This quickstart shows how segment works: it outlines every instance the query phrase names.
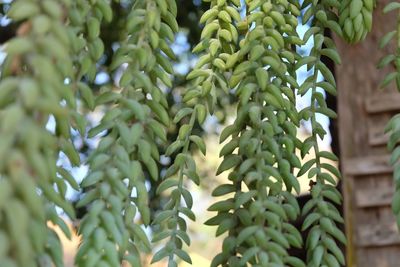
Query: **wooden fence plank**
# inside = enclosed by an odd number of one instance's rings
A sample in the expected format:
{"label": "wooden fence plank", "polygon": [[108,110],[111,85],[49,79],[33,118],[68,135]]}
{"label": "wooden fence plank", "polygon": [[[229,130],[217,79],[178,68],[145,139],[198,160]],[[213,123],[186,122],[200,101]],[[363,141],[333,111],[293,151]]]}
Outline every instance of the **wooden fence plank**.
{"label": "wooden fence plank", "polygon": [[379,119],[376,119],[372,121],[369,121],[368,132],[368,137],[369,145],[374,146],[379,146],[386,145],[389,139],[389,135],[384,133],[384,129],[389,120],[390,119],[386,116],[379,116]]}
{"label": "wooden fence plank", "polygon": [[343,172],[345,175],[356,176],[368,175],[379,174],[383,174],[392,172],[392,168],[389,163],[389,155],[379,155],[377,156],[368,156],[357,158],[353,158],[343,159],[342,164],[343,162]]}
{"label": "wooden fence plank", "polygon": [[365,107],[368,113],[376,113],[392,111],[396,111],[400,110],[400,94],[397,92],[392,92],[390,93],[382,93],[374,94],[366,98],[365,103]]}
{"label": "wooden fence plank", "polygon": [[392,185],[383,185],[378,187],[365,189],[363,190],[357,190],[355,196],[356,203],[357,207],[363,208],[370,207],[386,206],[391,204],[392,199],[394,191],[394,186]]}
{"label": "wooden fence plank", "polygon": [[382,222],[382,224],[365,224],[359,226],[357,232],[358,236],[357,240],[357,244],[362,247],[374,247],[385,246],[396,245],[400,244],[400,236],[394,218],[385,218]]}

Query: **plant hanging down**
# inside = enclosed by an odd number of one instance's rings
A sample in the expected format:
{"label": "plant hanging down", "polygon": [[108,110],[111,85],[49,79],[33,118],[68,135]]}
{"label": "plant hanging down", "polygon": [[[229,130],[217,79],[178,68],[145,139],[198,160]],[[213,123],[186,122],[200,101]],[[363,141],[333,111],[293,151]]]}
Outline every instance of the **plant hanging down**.
{"label": "plant hanging down", "polygon": [[[188,251],[191,241],[188,231],[188,220],[196,220],[188,180],[199,186],[202,182],[193,154],[195,149],[206,155],[205,141],[197,129],[218,110],[227,111],[221,103],[221,98],[231,98],[236,109],[234,120],[223,129],[220,135],[222,161],[215,174],[226,174],[229,180],[213,189],[212,197],[225,197],[208,207],[216,214],[204,224],[217,226],[216,235],[224,235],[222,247],[212,261],[211,266],[257,266],[328,267],[345,266],[345,258],[339,246],[346,244],[346,238],[340,227],[344,220],[336,207],[343,202],[337,187],[340,171],[330,162],[339,160],[332,152],[322,150],[318,140],[327,134],[316,116],[336,117],[335,112],[327,107],[324,94],[336,95],[335,77],[322,60],[325,56],[340,65],[340,58],[332,39],[325,35],[328,30],[352,44],[363,41],[372,27],[375,0],[204,0],[209,7],[200,17],[201,34],[199,43],[192,50],[198,61],[187,75],[184,88],[174,91],[176,80],[174,64],[178,59],[173,50],[176,35],[180,30],[177,19],[180,6],[173,0],[110,1],[106,0],[13,0],[5,14],[17,27],[16,35],[5,43],[0,82],[0,267],[30,266],[34,267],[63,266],[62,244],[58,235],[48,223],[56,224],[69,239],[72,234],[63,219],[76,220],[76,209],[84,209],[78,232],[82,239],[74,263],[82,267],[117,267],[125,263],[141,267],[143,254],[152,254],[152,262],[166,261],[169,267],[177,266],[180,260],[192,263]],[[394,166],[395,191],[392,207],[400,226],[400,115],[395,115],[386,128],[390,136],[388,147],[392,152],[391,162]],[[383,88],[394,81],[400,91],[400,17],[397,28],[383,37],[380,46],[385,47],[394,39],[397,45],[396,51],[380,60],[379,68],[392,64],[397,68],[382,81]],[[311,198],[301,210],[296,198],[301,190],[298,178],[305,175],[310,179]],[[72,168],[65,167],[59,159],[62,155],[73,168],[87,164],[89,171],[79,184],[72,174]],[[311,135],[303,141],[298,138],[298,130],[303,121],[311,124]],[[82,160],[83,154],[77,140],[98,142]],[[66,198],[69,188],[82,192],[82,196],[75,206]],[[292,248],[304,248],[307,252],[306,262],[290,254]],[[310,98],[309,105],[301,110],[295,108],[298,97]],[[162,209],[153,214],[151,203],[157,198],[163,198]],[[301,67],[312,73],[300,84],[297,75]],[[400,3],[391,2],[383,12],[399,11]],[[89,111],[103,116],[95,126],[89,118]],[[109,80],[105,85],[98,85],[99,73],[107,73]],[[305,218],[300,232],[293,224],[301,215]],[[310,26],[302,37],[298,32],[299,23]],[[313,45],[308,54],[301,50],[310,40]],[[171,94],[180,107],[173,113]],[[307,240],[302,239],[301,231],[308,231]],[[164,158],[173,161],[164,169]],[[113,42],[106,41],[106,36],[112,36]]]}

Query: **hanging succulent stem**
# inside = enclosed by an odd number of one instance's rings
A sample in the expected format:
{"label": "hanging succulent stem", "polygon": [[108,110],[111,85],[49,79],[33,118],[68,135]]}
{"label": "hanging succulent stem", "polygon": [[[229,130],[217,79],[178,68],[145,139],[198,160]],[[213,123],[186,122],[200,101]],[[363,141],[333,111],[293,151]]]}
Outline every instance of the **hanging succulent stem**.
{"label": "hanging succulent stem", "polygon": [[[168,257],[168,266],[177,266],[175,255],[183,260],[191,263],[190,257],[182,248],[183,244],[182,241],[189,246],[190,244],[190,239],[186,231],[187,230],[186,221],[180,216],[184,215],[190,219],[195,221],[195,216],[191,209],[193,205],[193,200],[189,192],[184,185],[184,176],[195,177],[196,183],[198,183],[198,179],[195,172],[195,164],[192,158],[184,158],[184,156],[189,154],[190,139],[198,138],[197,142],[201,142],[201,146],[204,150],[205,147],[199,137],[195,136],[183,135],[180,131],[180,137],[184,143],[182,151],[175,159],[175,164],[179,165],[178,175],[178,179],[166,179],[160,185],[157,190],[158,193],[166,190],[166,189],[175,187],[171,193],[171,199],[164,207],[164,211],[160,212],[157,216],[153,224],[159,224],[166,220],[167,220],[167,230],[162,226],[161,231],[154,236],[152,241],[157,242],[165,238],[169,238],[165,247],[158,251],[154,256],[152,261],[155,262],[160,260],[165,257]],[[188,124],[187,131],[191,132],[193,128],[196,118],[196,111],[193,111]],[[185,203],[185,206],[181,205],[182,197]]]}
{"label": "hanging succulent stem", "polygon": [[147,188],[145,184],[145,176],[157,181],[159,174],[157,163],[159,159],[158,145],[166,142],[166,128],[170,123],[167,111],[168,103],[162,90],[173,87],[170,77],[173,72],[171,61],[176,59],[168,44],[174,41],[174,34],[178,29],[176,21],[176,5],[174,1],[157,0],[159,1],[135,1],[126,24],[126,38],[116,52],[111,66],[111,70],[118,69],[123,72],[121,77],[117,82],[118,90],[105,88],[102,94],[94,100],[97,105],[106,104],[110,106],[100,124],[89,131],[88,136],[92,137],[105,130],[108,132],[101,140],[98,146],[89,158],[90,172],[80,185],[88,190],[77,206],[89,206],[89,212],[83,219],[80,229],[84,239],[76,259],[79,266],[120,266],[123,260],[128,261],[133,266],[141,266],[140,254],[141,250],[148,253],[152,250],[147,236],[137,220],[138,216],[144,225],[150,225],[150,214]]}
{"label": "hanging succulent stem", "polygon": [[[1,119],[0,130],[1,139],[0,150],[1,203],[0,208],[1,242],[2,252],[0,256],[1,266],[41,266],[48,265],[63,266],[62,248],[57,234],[46,225],[49,220],[60,227],[68,238],[72,234],[55,209],[57,205],[72,219],[76,218],[74,210],[65,197],[68,182],[74,188],[78,187],[75,181],[67,171],[57,168],[57,161],[60,151],[64,152],[72,163],[79,164],[79,157],[71,141],[70,130],[73,113],[74,101],[71,87],[64,80],[72,77],[73,71],[70,31],[65,24],[64,10],[68,12],[70,5],[69,1],[36,1],[14,0],[11,5],[7,15],[13,20],[21,23],[16,36],[7,43],[5,49],[8,56],[2,65],[0,89],[0,115]],[[55,118],[55,131],[46,130],[50,117]],[[64,100],[66,105],[59,104]]]}
{"label": "hanging succulent stem", "polygon": [[[169,146],[166,152],[167,156],[177,154],[176,158],[173,164],[167,171],[163,181],[157,190],[158,194],[171,189],[171,199],[157,216],[154,223],[161,226],[160,232],[153,238],[154,242],[169,238],[165,246],[154,255],[153,262],[169,257],[169,266],[177,266],[175,255],[191,264],[190,256],[182,249],[183,243],[190,244],[190,239],[186,232],[187,226],[182,214],[194,221],[195,217],[191,210],[193,202],[190,192],[184,187],[184,176],[198,185],[200,181],[196,168],[196,164],[189,152],[189,148],[192,142],[205,156],[206,150],[204,142],[200,137],[192,134],[193,127],[196,121],[201,125],[205,120],[208,111],[212,115],[217,99],[217,90],[221,88],[223,92],[228,93],[228,83],[224,75],[226,70],[234,65],[236,61],[236,50],[238,42],[238,33],[235,23],[241,19],[238,10],[240,6],[240,1],[213,0],[209,10],[203,14],[200,23],[206,23],[201,35],[201,42],[192,50],[197,53],[204,51],[193,70],[188,74],[187,79],[194,81],[184,94],[183,99],[186,107],[182,109],[176,114],[174,122],[189,121],[181,126],[177,140]],[[186,205],[182,206],[182,200]]]}
{"label": "hanging succulent stem", "polygon": [[343,36],[346,41],[350,43],[357,43],[365,39],[365,38],[372,28],[373,12],[376,5],[376,0],[345,0],[340,2],[340,7],[338,11],[339,17],[338,23],[343,30]]}
{"label": "hanging succulent stem", "polygon": [[[104,54],[104,44],[100,37],[101,25],[104,22],[111,22],[113,15],[110,3],[106,0],[100,0],[92,2],[82,0],[72,1],[71,7],[68,13],[68,25],[71,32],[69,35],[72,40],[72,46],[75,71],[71,81],[71,85],[75,91],[75,97],[82,100],[85,107],[92,111],[95,107],[95,98],[92,89],[87,83],[88,81],[93,82],[96,76],[98,68],[98,62]],[[75,127],[83,137],[86,131],[86,120],[77,118]]]}
{"label": "hanging succulent stem", "polygon": [[[345,244],[347,239],[335,224],[343,223],[343,219],[334,204],[340,205],[342,200],[340,192],[336,188],[337,183],[335,177],[340,179],[340,174],[336,167],[330,163],[323,163],[322,158],[332,161],[338,161],[333,153],[326,151],[321,151],[318,142],[318,138],[323,139],[326,133],[322,126],[317,119],[317,113],[332,118],[336,116],[335,112],[327,107],[324,96],[317,88],[322,88],[327,93],[336,95],[336,86],[333,74],[321,60],[323,55],[333,60],[337,64],[341,63],[332,40],[324,35],[325,27],[329,25],[331,29],[337,29],[337,19],[332,10],[331,2],[327,3],[321,0],[321,3],[306,3],[302,6],[316,15],[309,30],[305,33],[304,42],[308,41],[309,37],[313,36],[314,45],[309,56],[303,57],[298,63],[298,67],[305,66],[313,72],[300,87],[299,94],[303,96],[307,93],[311,96],[310,106],[300,112],[303,119],[311,122],[312,135],[303,142],[301,153],[303,158],[312,148],[315,157],[303,164],[297,176],[307,173],[309,178],[313,179],[310,183],[311,200],[307,202],[303,209],[302,213],[305,219],[301,230],[310,230],[306,243],[308,266],[339,266],[345,264],[343,253],[337,245],[335,239]],[[310,17],[303,17],[303,23],[307,23]],[[320,74],[323,80],[320,81]]]}
{"label": "hanging succulent stem", "polygon": [[293,188],[300,193],[300,185],[292,172],[294,167],[299,168],[301,164],[295,153],[296,147],[300,143],[296,136],[299,120],[295,105],[294,89],[298,88],[295,70],[295,60],[299,57],[293,47],[303,44],[296,33],[297,17],[300,13],[297,1],[281,3],[277,1],[256,1],[246,5],[247,17],[238,25],[247,25],[247,32],[242,29],[246,34],[240,42],[240,49],[237,54],[238,63],[234,66],[229,85],[235,89],[238,100],[237,117],[234,123],[225,128],[221,134],[220,142],[224,142],[230,136],[231,140],[222,148],[220,156],[224,158],[218,169],[217,174],[233,169],[228,178],[232,183],[218,186],[213,192],[214,196],[227,196],[234,194],[231,198],[217,202],[210,207],[209,211],[218,211],[217,215],[205,223],[209,225],[218,225],[217,236],[227,232],[229,236],[224,239],[222,252],[215,257],[211,265],[247,266],[247,264],[265,266],[279,266],[285,264],[292,266],[305,266],[301,260],[288,254],[287,250],[291,247],[302,247],[302,239],[300,233],[290,222],[296,219],[300,213],[300,209],[295,198],[291,192]]}

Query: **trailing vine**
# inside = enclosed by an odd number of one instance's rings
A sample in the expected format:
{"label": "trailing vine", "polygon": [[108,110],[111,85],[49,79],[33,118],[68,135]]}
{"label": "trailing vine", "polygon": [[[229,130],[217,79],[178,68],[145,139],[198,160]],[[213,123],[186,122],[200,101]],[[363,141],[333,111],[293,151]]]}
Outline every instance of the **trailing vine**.
{"label": "trailing vine", "polygon": [[235,0],[222,1],[211,0],[210,9],[201,16],[200,23],[206,23],[201,34],[201,41],[192,51],[196,53],[203,52],[193,70],[187,75],[187,79],[193,81],[183,95],[183,100],[186,106],[177,113],[174,119],[175,124],[180,121],[185,122],[179,130],[178,139],[169,146],[166,152],[167,156],[177,154],[176,159],[167,171],[163,181],[157,190],[160,193],[171,189],[171,199],[155,219],[156,224],[165,224],[161,231],[152,240],[158,241],[169,238],[165,246],[154,255],[153,262],[158,261],[168,256],[168,266],[177,266],[175,255],[185,261],[191,263],[191,258],[183,248],[183,242],[190,246],[190,239],[186,232],[187,225],[183,215],[194,221],[196,217],[192,211],[193,201],[191,194],[184,185],[185,177],[199,186],[200,178],[197,173],[196,164],[189,152],[189,148],[193,143],[205,156],[206,147],[202,138],[192,133],[195,122],[203,124],[208,113],[213,114],[218,95],[218,90],[227,93],[229,86],[225,74],[226,70],[233,67],[237,60],[237,46],[239,39],[237,24],[240,19],[239,9],[241,1]]}
{"label": "trailing vine", "polygon": [[298,86],[295,77],[294,62],[299,55],[291,48],[302,43],[296,32],[297,22],[296,16],[300,14],[299,6],[295,1],[282,3],[271,1],[258,1],[246,5],[246,16],[241,23],[247,25],[247,33],[240,42],[240,49],[238,53],[238,63],[233,69],[230,84],[235,91],[238,99],[237,117],[233,124],[225,128],[221,134],[221,143],[231,136],[230,140],[222,149],[220,155],[224,159],[218,169],[217,174],[233,168],[228,179],[233,183],[220,185],[213,192],[213,196],[225,196],[226,200],[219,201],[208,209],[219,213],[205,224],[218,225],[217,236],[227,232],[229,236],[224,239],[222,252],[213,259],[212,266],[224,265],[243,266],[247,264],[265,266],[272,264],[279,265],[304,266],[301,260],[289,255],[287,251],[291,246],[302,247],[302,238],[297,229],[289,222],[295,220],[300,213],[300,209],[295,198],[290,192],[294,189],[299,193],[300,185],[292,173],[294,167],[299,168],[301,164],[295,153],[298,142],[296,135],[299,121],[295,105],[294,91]]}
{"label": "trailing vine", "polygon": [[[105,88],[95,101],[96,105],[108,104],[109,108],[99,124],[88,132],[88,136],[93,137],[104,131],[108,133],[101,140],[98,146],[88,159],[90,170],[88,175],[82,182],[81,186],[88,189],[77,206],[90,206],[88,214],[83,218],[80,229],[84,239],[76,259],[79,266],[119,266],[124,259],[133,266],[141,266],[140,251],[151,252],[151,246],[147,236],[140,224],[150,225],[150,215],[148,194],[145,182],[145,175],[156,181],[159,177],[158,162],[160,157],[157,145],[166,141],[166,129],[171,123],[167,112],[168,104],[162,90],[173,87],[170,76],[173,72],[172,66],[169,60],[174,60],[174,55],[168,44],[174,40],[174,34],[178,29],[175,19],[176,13],[176,6],[174,1],[157,0],[159,1],[137,1],[133,5],[126,24],[126,38],[115,53],[111,69],[114,70],[123,68],[121,78],[116,81],[118,88]],[[140,223],[137,219],[136,213],[140,214]]]}
{"label": "trailing vine", "polygon": [[[72,122],[74,101],[72,88],[63,81],[73,76],[73,64],[71,60],[72,49],[69,29],[65,24],[64,11],[70,7],[69,1],[35,1],[15,0],[8,12],[7,16],[20,23],[17,35],[7,43],[5,49],[7,57],[2,66],[0,90],[1,98],[1,145],[0,153],[1,213],[0,224],[1,248],[0,261],[2,266],[41,266],[48,265],[63,266],[62,248],[58,236],[45,222],[50,221],[59,226],[67,237],[71,236],[69,229],[54,208],[59,206],[71,219],[75,219],[75,212],[71,204],[65,197],[68,182],[73,187],[78,188],[76,182],[66,170],[57,167],[58,152],[63,151],[74,164],[79,165],[79,157],[71,141],[70,129]],[[55,131],[47,131],[46,125],[53,116]],[[66,105],[59,104],[65,100]]]}
{"label": "trailing vine", "polygon": [[[82,239],[75,261],[77,266],[93,267],[120,266],[126,262],[140,267],[142,254],[154,252],[152,263],[167,259],[169,267],[177,266],[180,260],[192,263],[187,248],[191,244],[187,220],[195,220],[193,197],[187,185],[190,181],[200,186],[202,179],[192,153],[193,147],[206,155],[205,141],[193,130],[217,110],[219,98],[229,96],[234,99],[237,108],[234,122],[225,127],[220,136],[222,161],[216,174],[228,173],[228,182],[213,189],[212,196],[225,198],[211,205],[208,210],[218,212],[205,224],[217,226],[216,236],[226,234],[222,244],[222,249],[212,261],[212,266],[326,266],[333,267],[346,265],[340,243],[346,245],[346,238],[340,229],[343,220],[336,206],[342,204],[342,197],[336,186],[341,175],[335,164],[328,163],[339,159],[331,152],[322,150],[319,141],[327,134],[316,116],[323,115],[335,119],[336,113],[328,108],[324,93],[336,96],[336,83],[333,75],[321,58],[326,56],[339,65],[340,58],[332,39],[324,35],[329,29],[351,44],[362,41],[371,30],[375,0],[291,0],[203,0],[210,5],[201,17],[200,24],[204,24],[199,42],[192,51],[198,55],[197,62],[186,78],[189,82],[182,94],[182,108],[171,119],[167,94],[174,86],[174,65],[176,59],[172,46],[180,29],[176,19],[179,7],[175,0],[140,0],[136,1],[86,0],[13,0],[6,16],[19,26],[16,35],[4,45],[5,59],[1,65],[0,96],[0,259],[1,267],[30,266],[63,266],[62,247],[59,238],[48,222],[58,225],[67,237],[72,237],[64,218],[76,219],[75,210],[66,196],[69,186],[83,194],[75,207],[88,209],[79,223],[79,233]],[[394,171],[395,192],[391,206],[400,227],[400,115],[395,115],[386,128],[390,135],[388,146]],[[78,131],[82,138],[96,138],[100,141],[86,160],[89,170],[80,185],[58,158],[64,153],[73,167],[82,166],[79,151],[73,140],[73,131]],[[383,36],[380,47],[384,49],[394,38],[397,50],[382,59],[378,67],[392,65],[394,69],[382,82],[383,88],[394,81],[400,91],[400,18],[396,29]],[[102,39],[102,27],[116,19],[113,5],[122,5],[128,14],[113,45],[110,66],[104,64],[105,44]],[[153,220],[149,206],[149,178],[157,182],[156,193],[169,199]],[[298,178],[304,175],[309,177],[311,198],[301,210],[296,199],[301,190]],[[301,122],[309,122],[312,134],[303,141],[297,137]],[[100,69],[110,75],[111,82],[99,88],[95,81]],[[86,116],[86,109],[103,114],[100,122],[92,127]],[[290,254],[290,249],[305,247],[307,251],[306,263]],[[171,125],[180,123],[177,139],[169,145],[167,134]],[[301,110],[296,110],[296,97],[309,97],[310,105]],[[299,85],[297,73],[304,66],[311,74]],[[160,171],[161,157],[174,159],[166,172]],[[298,33],[298,18],[310,27],[301,38]],[[300,51],[308,41],[314,42],[311,51],[305,55]],[[388,12],[400,9],[400,3],[392,2],[383,11]],[[294,222],[301,216],[305,218],[301,231],[294,227]],[[309,232],[304,245],[300,232]]]}
{"label": "trailing vine", "polygon": [[344,39],[350,43],[356,43],[361,41],[365,39],[366,35],[371,31],[373,22],[373,11],[376,4],[374,0],[345,0],[340,3],[339,14],[339,23],[343,30],[343,35]]}
{"label": "trailing vine", "polygon": [[[300,87],[299,94],[303,95],[307,94],[311,96],[310,106],[303,109],[300,113],[303,120],[310,121],[312,132],[310,137],[303,141],[301,152],[302,158],[312,150],[315,156],[304,164],[297,175],[300,176],[306,173],[311,180],[310,185],[311,199],[304,206],[302,213],[305,217],[302,227],[303,231],[310,230],[306,241],[308,266],[345,266],[344,256],[336,241],[346,244],[346,238],[337,225],[344,223],[343,219],[334,204],[340,205],[342,201],[341,193],[336,189],[337,181],[341,176],[336,166],[321,162],[324,158],[334,162],[338,160],[332,152],[320,150],[318,138],[323,140],[326,133],[315,115],[322,114],[330,118],[336,117],[335,112],[327,107],[324,96],[317,88],[321,88],[328,94],[336,95],[336,83],[333,75],[326,65],[321,61],[321,57],[325,56],[333,60],[336,64],[340,64],[340,58],[336,50],[333,40],[324,35],[325,27],[329,27],[333,30],[337,29],[338,20],[333,9],[339,7],[340,3],[336,1],[305,1],[302,7],[317,15],[311,22],[311,28],[303,35],[306,43],[311,36],[314,44],[310,54],[299,61],[298,66],[306,65],[312,73]],[[304,15],[302,23],[306,23],[312,18]],[[318,80],[320,74],[323,81]],[[337,30],[338,35],[342,32]]]}

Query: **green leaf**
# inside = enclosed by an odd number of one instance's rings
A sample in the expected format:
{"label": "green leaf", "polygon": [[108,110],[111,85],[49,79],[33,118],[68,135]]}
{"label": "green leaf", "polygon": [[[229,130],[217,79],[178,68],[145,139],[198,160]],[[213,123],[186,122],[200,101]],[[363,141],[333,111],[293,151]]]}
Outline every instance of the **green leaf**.
{"label": "green leaf", "polygon": [[240,260],[239,264],[241,265],[239,266],[245,266],[250,260],[253,257],[260,251],[260,248],[258,247],[252,247],[244,252],[241,259]]}
{"label": "green leaf", "polygon": [[169,253],[165,247],[161,249],[155,253],[151,261],[152,264],[162,260],[164,258],[169,256]]}
{"label": "green leaf", "polygon": [[316,160],[317,159],[312,159],[310,160],[303,164],[303,165],[299,171],[297,175],[297,177],[299,177],[303,175],[315,164]]}
{"label": "green leaf", "polygon": [[337,161],[339,160],[335,154],[331,152],[327,151],[319,151],[318,154],[319,157],[322,157],[333,161]]}
{"label": "green leaf", "polygon": [[236,186],[232,184],[222,184],[224,185],[220,185],[213,190],[212,195],[212,196],[216,197],[225,195],[236,191]]}
{"label": "green leaf", "polygon": [[386,75],[382,82],[380,83],[380,87],[383,88],[388,86],[391,82],[397,78],[399,74],[396,72],[391,72],[390,74]]}
{"label": "green leaf", "polygon": [[317,213],[313,212],[313,213],[308,214],[304,221],[301,230],[302,228],[302,231],[306,230],[313,224],[321,217],[319,213]]}
{"label": "green leaf", "polygon": [[387,13],[395,10],[400,8],[400,3],[396,2],[390,2],[388,5],[387,4],[383,10],[384,13]]}
{"label": "green leaf", "polygon": [[259,226],[255,225],[251,226],[249,226],[241,230],[238,235],[236,241],[237,246],[239,246],[252,235],[259,229]]}
{"label": "green leaf", "polygon": [[237,166],[241,161],[241,157],[238,155],[227,155],[229,156],[225,156],[223,161],[222,162],[219,166],[217,170],[216,175],[218,175],[225,171]]}
{"label": "green leaf", "polygon": [[193,109],[191,108],[182,108],[184,109],[180,109],[177,114],[176,114],[174,119],[173,121],[174,123],[178,123],[180,121],[185,117],[193,112]]}
{"label": "green leaf", "polygon": [[316,266],[320,266],[324,252],[324,248],[321,246],[317,246],[314,250],[312,256],[313,254],[313,264]]}
{"label": "green leaf", "polygon": [[173,252],[180,258],[186,262],[190,264],[192,264],[192,261],[190,257],[187,253],[186,251],[179,249],[178,249]]}
{"label": "green leaf", "polygon": [[380,39],[379,44],[379,48],[382,49],[389,44],[389,43],[397,33],[397,31],[392,31],[387,33]]}
{"label": "green leaf", "polygon": [[337,245],[333,239],[327,236],[323,236],[325,237],[322,237],[322,241],[325,247],[327,247],[333,254],[339,262],[341,265],[345,265],[345,259],[343,253]]}
{"label": "green leaf", "polygon": [[292,266],[293,267],[306,267],[306,266],[303,261],[298,258],[297,258],[293,256],[290,256],[285,258],[285,263],[286,263]]}
{"label": "green leaf", "polygon": [[206,146],[203,139],[200,137],[195,135],[191,135],[189,138],[191,141],[195,143],[205,157],[206,154]]}
{"label": "green leaf", "polygon": [[188,209],[190,208],[183,207],[179,207],[178,210],[186,216],[193,221],[195,221],[196,220],[195,215],[192,210]]}
{"label": "green leaf", "polygon": [[169,188],[178,186],[179,182],[179,180],[175,179],[167,179],[163,181],[162,181],[160,185],[157,188],[156,193],[159,194],[163,192]]}
{"label": "green leaf", "polygon": [[216,232],[216,236],[220,236],[221,235],[227,231],[235,227],[236,226],[236,222],[233,220],[229,218],[227,218],[222,221],[218,227]]}

